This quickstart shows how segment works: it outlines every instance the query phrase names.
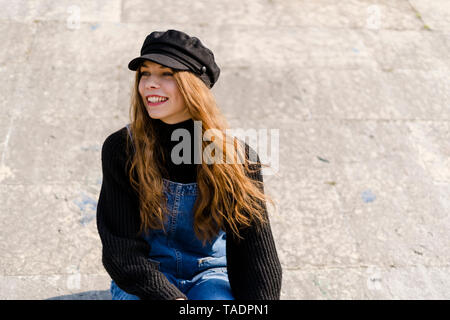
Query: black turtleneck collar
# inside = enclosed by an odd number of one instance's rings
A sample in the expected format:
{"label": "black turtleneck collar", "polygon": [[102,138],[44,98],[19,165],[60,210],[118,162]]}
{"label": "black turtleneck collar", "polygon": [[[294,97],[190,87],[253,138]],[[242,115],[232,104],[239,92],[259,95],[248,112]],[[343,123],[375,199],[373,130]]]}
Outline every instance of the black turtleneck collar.
{"label": "black turtleneck collar", "polygon": [[[166,123],[159,119],[155,120],[157,134],[164,151],[166,161],[164,166],[167,170],[167,173],[162,173],[164,178],[175,182],[184,183],[189,183],[196,182],[197,174],[197,166],[194,162],[194,120],[191,118],[177,123],[171,124]],[[172,149],[182,141],[182,137],[179,141],[172,141],[171,139],[172,133],[177,129],[184,129],[188,130],[191,136],[191,163],[187,164],[183,163],[179,164],[174,164],[170,157]]]}
{"label": "black turtleneck collar", "polygon": [[171,124],[166,123],[159,119],[156,119],[157,128],[158,134],[162,137],[167,137],[168,134],[169,136],[169,141],[173,131],[180,128],[185,129],[186,129],[193,132],[194,128],[194,122],[192,118],[185,120],[177,123]]}

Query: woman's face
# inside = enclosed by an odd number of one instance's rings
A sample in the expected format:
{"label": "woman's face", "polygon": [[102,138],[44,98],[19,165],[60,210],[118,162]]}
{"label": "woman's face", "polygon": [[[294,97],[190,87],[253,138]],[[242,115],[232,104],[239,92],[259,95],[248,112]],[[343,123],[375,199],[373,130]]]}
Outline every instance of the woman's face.
{"label": "woman's face", "polygon": [[159,119],[166,123],[171,124],[177,123],[191,118],[180,91],[179,91],[172,69],[150,61],[145,61],[140,67],[141,76],[138,89],[144,104],[150,117],[154,119]]}

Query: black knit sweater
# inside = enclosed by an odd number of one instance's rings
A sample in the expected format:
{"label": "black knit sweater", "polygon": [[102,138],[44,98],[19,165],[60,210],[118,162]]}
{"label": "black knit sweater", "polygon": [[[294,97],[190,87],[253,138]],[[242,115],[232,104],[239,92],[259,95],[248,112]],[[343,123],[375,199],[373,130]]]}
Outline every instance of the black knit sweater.
{"label": "black knit sweater", "polygon": [[[165,277],[149,259],[150,246],[147,241],[138,235],[140,223],[138,196],[129,183],[127,172],[129,165],[127,161],[132,151],[126,147],[127,129],[125,127],[108,136],[103,144],[101,157],[102,165],[103,179],[97,207],[97,226],[103,248],[102,253],[102,262],[107,272],[120,288],[129,293],[137,296],[143,300],[172,300],[179,297],[188,298]],[[282,271],[269,223],[258,230],[254,227],[243,229],[240,234],[245,239],[238,241],[232,236],[226,237],[226,251],[228,275],[233,295],[238,300],[275,300],[280,298]],[[183,183],[195,182],[197,164],[176,165],[172,163],[167,165],[170,180]],[[159,130],[161,139],[167,139],[173,130],[180,127],[185,128],[193,132],[193,121],[189,119],[178,124],[170,125],[161,121]],[[258,174],[248,174],[252,179],[263,181],[260,169]],[[166,140],[168,148],[179,142],[170,142]],[[264,203],[264,216],[268,219],[267,210]],[[228,226],[226,233],[232,234]],[[258,158],[258,168],[260,168],[260,163]]]}

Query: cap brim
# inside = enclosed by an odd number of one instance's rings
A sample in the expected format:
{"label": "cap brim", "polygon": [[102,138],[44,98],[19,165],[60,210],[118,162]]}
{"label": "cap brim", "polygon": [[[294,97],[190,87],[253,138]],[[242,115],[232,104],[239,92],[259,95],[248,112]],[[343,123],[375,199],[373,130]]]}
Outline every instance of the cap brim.
{"label": "cap brim", "polygon": [[175,69],[182,70],[189,70],[189,67],[188,67],[175,59],[166,55],[155,53],[151,53],[138,57],[134,59],[129,62],[128,67],[130,70],[135,71],[138,69],[142,62],[148,60],[162,65],[168,67]]}

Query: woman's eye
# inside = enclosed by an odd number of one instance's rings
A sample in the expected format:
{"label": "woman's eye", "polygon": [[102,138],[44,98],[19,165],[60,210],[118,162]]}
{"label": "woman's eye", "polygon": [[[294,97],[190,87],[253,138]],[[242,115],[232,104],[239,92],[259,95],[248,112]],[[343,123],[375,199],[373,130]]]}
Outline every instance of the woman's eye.
{"label": "woman's eye", "polygon": [[[148,72],[143,72],[142,71],[141,76],[148,76],[151,74]],[[166,72],[164,73],[163,74],[163,75],[170,76],[171,76],[174,74],[170,72]]]}

